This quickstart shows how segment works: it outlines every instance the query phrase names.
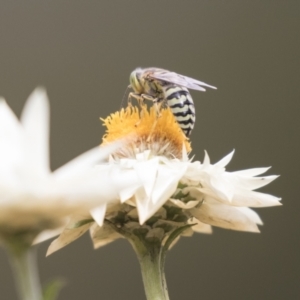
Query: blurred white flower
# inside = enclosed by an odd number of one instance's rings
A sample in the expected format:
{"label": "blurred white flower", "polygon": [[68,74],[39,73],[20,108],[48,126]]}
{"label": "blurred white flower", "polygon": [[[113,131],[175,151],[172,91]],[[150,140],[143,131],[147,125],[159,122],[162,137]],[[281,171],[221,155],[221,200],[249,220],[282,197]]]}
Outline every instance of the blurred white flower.
{"label": "blurred white flower", "polygon": [[[153,111],[148,114],[145,110],[139,124],[134,114],[128,108],[125,114],[123,111],[104,120],[109,132],[104,137],[104,142],[110,142],[120,135],[133,131],[139,136],[116,152],[110,158],[109,164],[98,165],[97,169],[101,174],[108,171],[115,182],[122,182],[124,187],[119,190],[117,200],[101,206],[84,215],[74,215],[61,235],[49,246],[48,255],[70,243],[89,229],[95,248],[100,247],[118,238],[126,236],[126,232],[137,232],[150,239],[156,238],[162,241],[176,229],[186,227],[181,235],[191,235],[193,231],[204,233],[212,233],[212,226],[241,231],[259,232],[258,225],[262,225],[262,221],[256,212],[248,207],[263,207],[280,205],[279,198],[266,194],[253,191],[275,180],[277,176],[255,177],[269,170],[266,168],[259,168],[233,172],[226,171],[225,167],[231,160],[233,152],[215,164],[211,164],[207,152],[202,162],[189,160],[186,150],[189,145],[169,110],[162,111],[162,116],[158,121],[154,130],[150,127],[156,117],[154,112],[152,120],[149,116]],[[127,118],[130,123],[126,123]]]}
{"label": "blurred white flower", "polygon": [[36,234],[41,233],[45,236],[37,238],[41,240],[55,234],[44,230],[56,229],[64,223],[65,217],[73,213],[88,211],[98,205],[117,197],[116,190],[108,189],[110,182],[107,174],[100,174],[94,167],[95,163],[103,159],[120,145],[116,144],[111,147],[97,148],[88,151],[52,173],[49,166],[49,110],[46,92],[38,87],[30,96],[23,110],[20,122],[16,117],[3,99],[0,100],[0,221],[0,239],[12,235],[27,231]]}

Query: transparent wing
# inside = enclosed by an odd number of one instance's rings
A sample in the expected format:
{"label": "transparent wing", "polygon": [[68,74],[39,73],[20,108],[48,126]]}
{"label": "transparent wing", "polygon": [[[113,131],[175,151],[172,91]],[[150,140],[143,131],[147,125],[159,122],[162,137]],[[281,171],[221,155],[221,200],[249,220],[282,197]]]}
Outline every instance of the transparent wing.
{"label": "transparent wing", "polygon": [[180,86],[192,89],[202,91],[207,90],[203,87],[208,87],[214,89],[216,89],[216,87],[210,85],[198,80],[172,72],[166,70],[155,68],[151,68],[149,69],[145,69],[145,75],[150,77],[151,78],[168,82],[173,83]]}

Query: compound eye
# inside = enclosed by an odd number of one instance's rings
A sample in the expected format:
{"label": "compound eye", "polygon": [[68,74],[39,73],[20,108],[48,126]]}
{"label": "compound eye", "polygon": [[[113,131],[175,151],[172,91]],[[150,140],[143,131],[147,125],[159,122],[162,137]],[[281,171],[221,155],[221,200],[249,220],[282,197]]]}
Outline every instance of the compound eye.
{"label": "compound eye", "polygon": [[130,76],[130,82],[132,87],[134,91],[138,93],[142,92],[143,89],[142,88],[140,80],[140,72],[134,71],[133,71]]}

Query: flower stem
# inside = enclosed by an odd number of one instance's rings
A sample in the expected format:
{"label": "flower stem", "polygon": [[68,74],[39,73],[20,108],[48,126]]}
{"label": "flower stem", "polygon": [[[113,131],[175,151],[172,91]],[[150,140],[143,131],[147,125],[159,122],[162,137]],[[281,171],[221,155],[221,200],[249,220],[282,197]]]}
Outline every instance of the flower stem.
{"label": "flower stem", "polygon": [[15,274],[15,280],[16,284],[19,294],[20,300],[42,300],[43,298],[41,289],[39,279],[36,261],[36,255],[35,250],[31,247],[27,247],[18,250],[20,251],[10,251],[11,257],[11,264]]}
{"label": "flower stem", "polygon": [[162,249],[160,244],[148,244],[146,245],[140,241],[136,240],[130,240],[131,243],[137,255],[140,264],[143,281],[147,300],[169,300],[168,290],[165,278],[164,269],[164,260],[165,253]]}

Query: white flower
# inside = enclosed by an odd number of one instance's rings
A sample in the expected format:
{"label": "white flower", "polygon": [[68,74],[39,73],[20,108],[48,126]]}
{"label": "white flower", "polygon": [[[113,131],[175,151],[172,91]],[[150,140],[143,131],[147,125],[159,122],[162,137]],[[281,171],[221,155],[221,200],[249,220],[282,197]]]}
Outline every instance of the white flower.
{"label": "white flower", "polygon": [[[225,167],[233,157],[233,152],[214,165],[210,164],[207,152],[202,165],[199,161],[191,162],[185,157],[181,160],[152,156],[149,150],[136,154],[136,159],[123,159],[111,162],[115,173],[121,173],[125,180],[137,183],[131,191],[127,190],[120,191],[119,196],[121,203],[127,203],[136,208],[140,224],[143,224],[165,205],[174,205],[182,209],[185,214],[189,219],[189,223],[198,224],[190,228],[198,232],[211,233],[211,225],[228,229],[255,232],[259,232],[257,225],[263,225],[257,213],[248,207],[263,207],[280,205],[279,198],[259,192],[253,191],[275,180],[278,176],[253,177],[266,172],[269,168],[261,168],[232,172],[226,172]],[[98,225],[102,225],[103,220],[98,221]]]}
{"label": "white flower", "polygon": [[[266,194],[253,191],[275,180],[278,176],[271,176],[255,177],[269,170],[266,168],[259,168],[233,172],[226,171],[225,167],[231,160],[233,152],[215,164],[211,164],[208,154],[206,152],[203,162],[189,160],[185,148],[186,139],[175,133],[166,143],[166,137],[172,136],[171,128],[158,124],[165,121],[167,117],[163,117],[158,122],[157,131],[153,130],[148,126],[151,135],[156,135],[148,146],[149,150],[145,150],[147,137],[144,133],[147,124],[141,126],[141,138],[133,141],[112,156],[108,164],[96,166],[100,173],[105,173],[109,168],[109,173],[116,182],[123,182],[124,186],[119,192],[117,201],[111,202],[108,206],[104,205],[91,211],[90,215],[81,216],[75,215],[59,238],[52,243],[48,250],[49,254],[59,249],[75,239],[89,229],[96,248],[104,245],[118,238],[123,237],[122,232],[129,232],[133,230],[143,230],[148,238],[158,238],[162,240],[175,229],[190,224],[190,228],[186,229],[181,235],[191,235],[192,231],[204,233],[212,233],[212,226],[241,231],[259,232],[258,225],[262,225],[262,221],[256,212],[248,207],[263,207],[280,205],[279,198]],[[119,116],[112,115],[117,120],[109,119],[109,122],[125,127],[124,119],[119,123]],[[181,150],[176,149],[177,136],[183,140]],[[166,148],[175,149],[172,153],[166,152]],[[115,133],[119,131],[112,127],[111,132]],[[136,120],[131,120],[131,124],[137,124]],[[109,133],[103,139],[110,139]],[[164,132],[159,128],[165,128]]]}
{"label": "white flower", "polygon": [[116,149],[117,145],[101,149],[98,147],[87,152],[52,173],[49,166],[49,111],[47,95],[43,89],[36,89],[29,98],[22,113],[20,123],[4,100],[0,99],[0,234],[0,238],[12,234],[28,231],[38,234],[48,229],[55,229],[62,225],[67,215],[78,212],[87,211],[100,204],[116,198],[116,191],[106,188],[110,183],[107,174],[103,175],[94,169],[95,162],[106,158],[111,151]]}

